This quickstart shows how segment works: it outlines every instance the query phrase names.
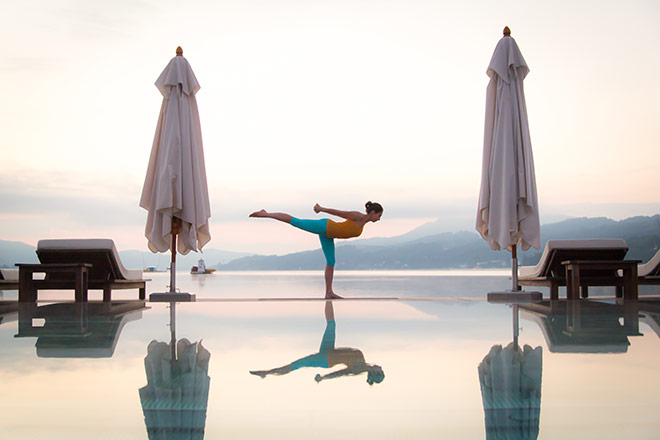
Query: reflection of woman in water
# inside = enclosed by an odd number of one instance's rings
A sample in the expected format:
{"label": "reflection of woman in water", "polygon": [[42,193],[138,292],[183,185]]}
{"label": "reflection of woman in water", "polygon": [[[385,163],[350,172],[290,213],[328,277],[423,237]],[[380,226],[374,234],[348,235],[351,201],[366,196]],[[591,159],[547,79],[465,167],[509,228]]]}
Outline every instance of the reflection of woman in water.
{"label": "reflection of woman in water", "polygon": [[338,223],[328,219],[299,219],[285,213],[270,213],[262,209],[251,214],[250,217],[262,217],[275,219],[289,224],[303,230],[319,235],[323,252],[326,259],[325,279],[326,293],[325,298],[342,298],[333,292],[332,285],[335,261],[335,255],[334,238],[343,239],[360,236],[366,223],[379,221],[383,212],[382,206],[378,203],[366,202],[366,214],[355,211],[344,211],[323,207],[317,204],[313,208],[316,213],[322,212],[343,218],[344,222]]}
{"label": "reflection of woman in water", "polygon": [[332,302],[328,301],[325,306],[325,312],[327,324],[318,353],[302,358],[282,367],[266,370],[250,371],[250,373],[264,378],[268,375],[283,375],[303,367],[331,368],[339,364],[344,364],[346,368],[329,373],[323,376],[317,374],[315,378],[316,382],[337,377],[367,373],[367,381],[370,385],[381,382],[384,378],[384,372],[380,366],[366,363],[362,351],[352,348],[335,348],[335,331],[336,327]]}

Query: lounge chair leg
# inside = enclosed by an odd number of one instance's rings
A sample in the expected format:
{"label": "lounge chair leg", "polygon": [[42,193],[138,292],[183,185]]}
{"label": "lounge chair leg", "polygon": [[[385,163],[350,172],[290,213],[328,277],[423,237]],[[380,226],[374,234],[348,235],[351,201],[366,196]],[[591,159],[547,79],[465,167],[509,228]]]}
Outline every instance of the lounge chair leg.
{"label": "lounge chair leg", "polygon": [[581,292],[582,298],[588,298],[588,287],[587,285],[583,285],[581,288]]}
{"label": "lounge chair leg", "polygon": [[108,286],[104,286],[103,291],[103,302],[110,302],[111,300],[111,288]]}
{"label": "lounge chair leg", "polygon": [[550,299],[553,300],[558,300],[559,296],[559,288],[558,284],[553,282],[550,287]]}
{"label": "lounge chair leg", "polygon": [[632,266],[623,270],[624,286],[624,299],[631,299],[638,300],[638,282],[637,265]]}
{"label": "lounge chair leg", "polygon": [[33,281],[33,272],[26,270],[22,268],[19,268],[19,302],[24,303],[31,303],[36,302],[37,298],[37,289],[34,288]]}
{"label": "lounge chair leg", "polygon": [[75,275],[75,285],[74,289],[75,293],[75,302],[88,302],[88,290],[87,271],[86,267],[81,266],[81,267],[76,268]]}
{"label": "lounge chair leg", "polygon": [[145,287],[141,287],[140,289],[139,287],[139,298],[140,300],[144,300],[146,296],[146,291]]}
{"label": "lounge chair leg", "polygon": [[566,264],[566,280],[567,300],[579,300],[580,291],[580,278],[579,267],[576,267],[572,264]]}

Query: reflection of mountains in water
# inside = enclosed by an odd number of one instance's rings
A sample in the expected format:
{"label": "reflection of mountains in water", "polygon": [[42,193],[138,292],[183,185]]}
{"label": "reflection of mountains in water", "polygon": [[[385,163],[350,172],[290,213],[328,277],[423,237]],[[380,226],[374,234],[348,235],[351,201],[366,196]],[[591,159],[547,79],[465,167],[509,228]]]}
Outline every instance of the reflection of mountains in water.
{"label": "reflection of mountains in water", "polygon": [[140,398],[148,434],[149,440],[160,439],[203,439],[204,435],[210,380],[208,373],[210,354],[200,343],[190,343],[185,337],[176,343],[177,359],[172,359],[172,346],[163,342],[152,341],[148,347],[148,353],[144,360],[147,379],[147,385],[139,390]]}
{"label": "reflection of mountains in water", "polygon": [[146,308],[144,300],[108,303],[59,303],[40,306],[33,304],[19,304],[18,315],[18,333],[14,337],[37,337],[36,348],[38,357],[83,358],[91,358],[112,357],[122,329],[127,322],[141,319],[142,315],[141,310]]}

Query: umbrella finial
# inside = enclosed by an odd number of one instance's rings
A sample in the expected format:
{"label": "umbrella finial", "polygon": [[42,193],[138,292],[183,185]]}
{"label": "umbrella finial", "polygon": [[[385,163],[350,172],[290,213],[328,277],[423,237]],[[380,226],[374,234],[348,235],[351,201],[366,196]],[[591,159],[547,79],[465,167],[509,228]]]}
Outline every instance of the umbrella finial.
{"label": "umbrella finial", "polygon": [[183,55],[183,51],[181,47],[182,46],[178,46],[176,50],[176,54],[177,56],[181,56]]}
{"label": "umbrella finial", "polygon": [[509,27],[508,26],[504,26],[506,27],[503,30],[503,35],[505,36],[509,36],[511,35],[511,31]]}

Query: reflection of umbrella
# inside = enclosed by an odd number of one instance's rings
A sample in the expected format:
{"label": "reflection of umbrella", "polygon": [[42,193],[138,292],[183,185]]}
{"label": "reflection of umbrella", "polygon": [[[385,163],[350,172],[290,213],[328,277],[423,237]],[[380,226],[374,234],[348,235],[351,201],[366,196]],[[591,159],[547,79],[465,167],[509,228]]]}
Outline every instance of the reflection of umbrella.
{"label": "reflection of umbrella", "polygon": [[148,385],[139,390],[141,402],[149,439],[156,440],[203,439],[210,382],[208,373],[210,354],[200,343],[190,343],[186,338],[176,341],[176,302],[170,302],[170,344],[153,340],[148,346],[148,353],[144,361]]}
{"label": "reflection of umbrella", "polygon": [[505,35],[497,44],[487,71],[490,80],[487,90],[482,178],[476,225],[478,231],[494,250],[505,248],[512,251],[513,290],[517,290],[517,258],[516,251],[519,243],[525,251],[531,246],[540,249],[540,229],[535,174],[523,87],[523,81],[529,70],[514,39],[510,37],[510,31],[505,27]]}
{"label": "reflection of umbrella", "polygon": [[204,435],[206,414],[210,382],[208,371],[210,354],[200,343],[191,343],[186,339],[182,339],[177,342],[178,359],[172,361],[170,345],[163,342],[152,341],[148,347],[148,353],[145,359],[145,367],[148,385],[139,390],[141,402],[149,439],[202,439]]}
{"label": "reflection of umbrella", "polygon": [[172,252],[171,282],[170,291],[175,292],[175,257],[177,250],[183,254],[200,249],[210,241],[209,225],[210,209],[201,133],[201,127],[195,95],[200,87],[188,62],[182,55],[182,51],[178,47],[177,56],[172,59],[155,83],[164,98],[161,109],[140,203],[148,212],[145,234],[151,252]]}
{"label": "reflection of umbrella", "polygon": [[526,344],[521,351],[513,342],[505,348],[500,345],[493,346],[488,354],[479,365],[478,370],[485,416],[486,434],[486,439],[509,439],[513,440],[534,439],[538,438],[541,397],[542,363],[542,347],[533,348]]}

